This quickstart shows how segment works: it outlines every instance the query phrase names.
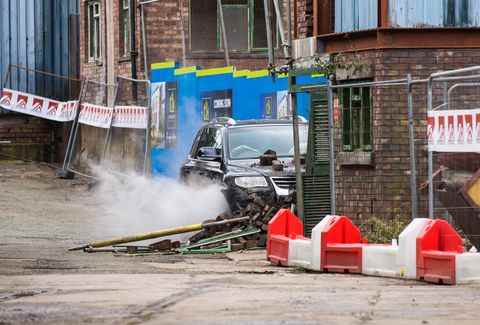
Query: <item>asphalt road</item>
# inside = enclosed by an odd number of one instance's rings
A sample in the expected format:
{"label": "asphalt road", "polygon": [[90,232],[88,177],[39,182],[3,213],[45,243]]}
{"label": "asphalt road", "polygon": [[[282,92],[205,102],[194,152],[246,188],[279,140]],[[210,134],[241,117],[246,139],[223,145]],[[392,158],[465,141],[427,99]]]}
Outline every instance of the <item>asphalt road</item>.
{"label": "asphalt road", "polygon": [[81,252],[67,252],[66,249],[92,239],[104,238],[114,232],[98,218],[103,208],[92,190],[79,180],[69,181],[55,179],[53,170],[45,166],[11,162],[0,162],[0,324],[75,324],[79,323],[126,324],[226,324],[466,324],[480,324],[480,285],[450,286],[438,286],[403,280],[346,275],[308,273],[298,270],[270,266],[265,260],[265,251],[256,251],[210,256],[186,256],[168,255],[130,256],[107,253],[88,254]]}

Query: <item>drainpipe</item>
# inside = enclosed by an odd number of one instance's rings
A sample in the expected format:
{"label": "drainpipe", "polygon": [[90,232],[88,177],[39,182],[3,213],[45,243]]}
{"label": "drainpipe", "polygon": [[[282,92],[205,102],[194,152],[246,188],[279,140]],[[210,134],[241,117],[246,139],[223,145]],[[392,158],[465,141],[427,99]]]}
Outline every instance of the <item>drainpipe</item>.
{"label": "drainpipe", "polygon": [[144,3],[139,3],[140,8],[141,20],[141,29],[143,57],[144,63],[144,72],[145,78],[143,79],[149,79],[148,55],[147,51],[146,36],[145,15]]}
{"label": "drainpipe", "polygon": [[[137,56],[138,54],[136,48],[136,8],[135,3],[136,5],[136,0],[130,0],[129,6],[130,10],[129,12],[130,14],[130,25],[131,35],[130,39],[131,43],[131,52],[130,50],[131,65],[132,79],[138,79],[137,76]],[[135,98],[136,96],[136,91],[135,93]]]}

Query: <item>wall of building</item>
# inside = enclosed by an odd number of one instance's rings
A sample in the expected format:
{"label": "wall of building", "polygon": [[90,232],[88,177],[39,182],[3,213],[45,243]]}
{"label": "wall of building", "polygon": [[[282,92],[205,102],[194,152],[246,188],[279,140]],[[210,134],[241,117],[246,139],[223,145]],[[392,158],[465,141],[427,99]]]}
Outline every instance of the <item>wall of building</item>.
{"label": "wall of building", "polygon": [[[62,100],[69,99],[75,91],[77,84],[67,82],[60,78],[48,76],[32,71],[36,69],[63,76],[78,77],[78,71],[78,36],[77,29],[79,5],[79,0],[1,0],[0,5],[0,78],[2,86],[43,96]],[[0,143],[0,153],[5,153],[1,158],[18,159],[53,160],[61,160],[66,137],[66,131],[63,124],[55,123],[29,116],[11,113],[0,109]],[[33,70],[20,69],[15,67],[9,69],[9,65],[16,65]]]}
{"label": "wall of building", "polygon": [[444,0],[440,1],[424,0],[389,0],[389,13],[391,25],[395,27],[476,27],[480,26],[480,3],[475,0],[458,0],[454,1]]}
{"label": "wall of building", "polygon": [[[336,173],[337,178],[336,185],[337,213],[348,215],[359,221],[372,216],[390,219],[400,217],[409,219],[411,214],[410,199],[410,169],[407,106],[407,93],[404,86],[375,89],[373,95],[373,162],[371,166],[343,166],[341,157],[341,119],[336,123],[336,150],[337,154]],[[456,69],[480,64],[480,49],[389,49],[387,50],[374,50],[345,54],[348,59],[358,61],[372,68],[371,77],[376,81],[404,78],[409,73],[415,78],[426,78],[432,73],[445,70]],[[426,167],[427,161],[426,141],[420,139],[426,139],[426,85],[414,87],[414,101],[416,137],[419,140],[416,147],[417,153],[418,176],[417,183],[422,185],[427,179]],[[420,217],[427,217],[427,189],[419,190],[420,206]]]}
{"label": "wall of building", "polygon": [[[28,68],[40,70],[64,76],[77,76],[77,71],[72,70],[72,62],[76,61],[75,52],[71,51],[71,45],[76,43],[77,35],[74,30],[79,8],[77,0],[41,0],[37,1],[19,0],[2,0],[0,4],[0,74],[4,82],[10,63]],[[11,74],[7,81],[6,86],[18,90],[33,92],[39,91],[39,95],[48,95],[53,93],[53,87],[48,87],[49,80],[45,80],[41,75],[37,75],[16,69],[13,69]]]}

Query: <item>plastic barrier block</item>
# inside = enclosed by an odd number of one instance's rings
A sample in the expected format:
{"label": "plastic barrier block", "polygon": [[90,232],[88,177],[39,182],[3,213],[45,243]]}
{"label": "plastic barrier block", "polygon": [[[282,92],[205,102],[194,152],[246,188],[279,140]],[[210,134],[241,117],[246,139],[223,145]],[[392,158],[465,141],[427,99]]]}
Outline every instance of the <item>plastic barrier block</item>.
{"label": "plastic barrier block", "polygon": [[321,270],[326,271],[357,273],[362,273],[362,238],[359,229],[346,216],[333,216],[322,231],[321,236]]}
{"label": "plastic barrier block", "polygon": [[320,223],[317,224],[312,230],[312,238],[298,238],[294,240],[290,240],[289,253],[289,265],[296,266],[316,271],[321,271],[321,265],[320,261],[321,251],[321,232],[328,224],[332,216],[325,216]]}
{"label": "plastic barrier block", "polygon": [[456,284],[456,255],[463,252],[463,240],[448,222],[441,220],[430,220],[422,231],[417,239],[417,278],[429,282],[437,283]]}
{"label": "plastic barrier block", "polygon": [[302,239],[295,239],[290,240],[289,244],[289,251],[288,266],[295,266],[304,268],[311,269],[312,259],[312,241],[306,237]]}
{"label": "plastic barrier block", "polygon": [[473,281],[480,281],[480,253],[464,253],[456,255],[456,262],[455,260],[456,267],[455,271],[456,277],[456,283],[467,283]]}
{"label": "plastic barrier block", "polygon": [[294,239],[300,236],[303,237],[303,224],[289,209],[280,209],[277,213],[270,221],[268,225],[267,236],[267,260],[268,260],[275,264],[288,266],[289,244],[289,240]]}
{"label": "plastic barrier block", "polygon": [[334,216],[330,215],[326,215],[312,230],[312,254],[311,269],[317,271],[321,271],[322,269],[321,261],[322,249],[322,233],[325,228],[329,225]]}
{"label": "plastic barrier block", "polygon": [[423,218],[414,218],[410,223],[401,233],[399,236],[399,243],[397,259],[397,264],[399,268],[400,272],[400,276],[410,279],[416,279],[417,269],[417,238],[431,219]]}
{"label": "plastic barrier block", "polygon": [[288,266],[289,246],[289,241],[288,237],[274,235],[269,237],[268,241],[267,254],[267,258],[272,264],[279,265]]}
{"label": "plastic barrier block", "polygon": [[364,245],[363,250],[363,255],[362,266],[363,268],[362,273],[368,275],[382,276],[389,277],[396,277],[400,276],[400,269],[397,264],[397,257],[399,250],[398,246],[394,245]]}

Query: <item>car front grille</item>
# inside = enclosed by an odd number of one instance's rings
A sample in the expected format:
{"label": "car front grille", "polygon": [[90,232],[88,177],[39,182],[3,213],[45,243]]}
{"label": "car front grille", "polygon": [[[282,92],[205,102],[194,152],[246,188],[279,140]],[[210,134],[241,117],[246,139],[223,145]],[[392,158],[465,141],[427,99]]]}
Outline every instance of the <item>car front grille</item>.
{"label": "car front grille", "polygon": [[275,184],[277,186],[280,188],[285,189],[295,188],[296,180],[296,178],[294,177],[272,177],[272,180]]}

